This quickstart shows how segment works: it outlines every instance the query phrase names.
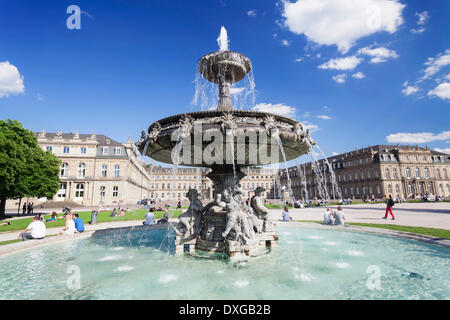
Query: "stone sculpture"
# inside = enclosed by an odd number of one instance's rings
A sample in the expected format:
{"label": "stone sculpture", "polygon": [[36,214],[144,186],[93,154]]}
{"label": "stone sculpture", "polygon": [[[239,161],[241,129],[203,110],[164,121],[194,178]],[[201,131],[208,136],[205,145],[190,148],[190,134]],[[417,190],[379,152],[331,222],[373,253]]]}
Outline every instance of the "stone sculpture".
{"label": "stone sculpture", "polygon": [[177,229],[177,235],[183,235],[184,238],[188,238],[197,236],[200,232],[201,221],[204,210],[203,206],[200,200],[198,199],[199,195],[197,189],[189,189],[186,195],[190,202],[190,206],[184,213],[179,216],[180,223]]}
{"label": "stone sculpture", "polygon": [[252,197],[251,202],[251,206],[253,210],[255,215],[260,219],[264,221],[263,226],[263,231],[265,232],[269,232],[274,231],[274,227],[272,221],[272,217],[270,212],[264,205],[263,199],[262,199],[261,195],[265,190],[265,188],[261,187],[257,187],[255,190],[255,196]]}

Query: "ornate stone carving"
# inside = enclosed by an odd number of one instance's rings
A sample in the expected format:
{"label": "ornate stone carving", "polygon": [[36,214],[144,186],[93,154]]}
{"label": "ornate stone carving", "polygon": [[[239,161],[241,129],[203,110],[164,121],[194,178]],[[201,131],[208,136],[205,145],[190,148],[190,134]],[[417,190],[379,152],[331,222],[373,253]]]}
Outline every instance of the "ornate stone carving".
{"label": "ornate stone carving", "polygon": [[188,114],[183,114],[180,119],[178,126],[182,134],[185,133],[190,133],[192,129],[194,122],[193,118]]}
{"label": "ornate stone carving", "polygon": [[56,133],[56,138],[62,138],[62,133],[59,129]]}
{"label": "ornate stone carving", "polygon": [[265,128],[270,135],[271,135],[274,133],[279,131],[275,119],[272,115],[266,115],[263,120],[263,123]]}
{"label": "ornate stone carving", "polygon": [[[151,143],[152,143],[156,142],[159,134],[160,134],[161,130],[161,126],[159,122],[155,122],[152,129],[148,135],[148,139],[149,138]],[[145,136],[145,132],[143,130],[143,132]],[[142,135],[141,138],[142,140]]]}
{"label": "ornate stone carving", "polygon": [[236,120],[231,112],[225,112],[220,119],[221,123],[221,129],[223,133],[226,133],[227,129],[230,129],[234,131],[232,132],[235,132],[237,128]]}
{"label": "ornate stone carving", "polygon": [[80,139],[79,134],[78,130],[77,132],[76,130],[73,137],[73,139]]}
{"label": "ornate stone carving", "polygon": [[301,141],[304,138],[305,134],[303,130],[303,127],[300,122],[298,122],[293,126],[293,130],[295,134],[297,140]]}
{"label": "ornate stone carving", "polygon": [[245,243],[247,239],[255,238],[253,233],[252,235],[250,228],[247,217],[242,211],[239,202],[234,198],[233,193],[230,189],[225,189],[222,196],[223,201],[218,204],[225,209],[227,213],[227,219],[225,231],[221,234],[226,240],[230,234],[231,230],[234,230],[233,238],[231,239],[236,241],[240,239]]}
{"label": "ornate stone carving", "polygon": [[46,132],[44,128],[40,134],[39,132],[39,137],[41,138],[45,138],[46,136]]}

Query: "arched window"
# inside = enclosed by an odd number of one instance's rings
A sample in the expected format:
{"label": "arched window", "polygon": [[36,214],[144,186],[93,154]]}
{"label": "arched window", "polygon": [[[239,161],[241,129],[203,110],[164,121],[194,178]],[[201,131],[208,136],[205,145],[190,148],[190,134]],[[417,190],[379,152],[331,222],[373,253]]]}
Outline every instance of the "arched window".
{"label": "arched window", "polygon": [[105,186],[101,186],[100,189],[100,198],[104,198],[105,196]]}
{"label": "arched window", "polygon": [[440,193],[444,193],[443,185],[441,184],[439,184],[439,187]]}
{"label": "arched window", "polygon": [[61,167],[60,168],[60,177],[67,177],[68,173],[68,163],[64,163],[66,162],[62,163]]}
{"label": "arched window", "polygon": [[443,171],[443,175],[445,179],[448,179],[447,169],[444,168]]}
{"label": "arched window", "polygon": [[391,194],[392,194],[392,186],[390,183],[388,186],[388,193]]}
{"label": "arched window", "polygon": [[397,169],[395,168],[393,168],[393,177],[394,179],[398,179]]}
{"label": "arched window", "polygon": [[75,193],[75,197],[80,198],[84,197],[84,184],[82,183],[78,183],[80,184],[76,184]]}
{"label": "arched window", "polygon": [[399,194],[400,192],[399,186],[400,185],[396,184],[395,189],[396,189],[396,193]]}
{"label": "arched window", "polygon": [[428,168],[425,168],[424,170],[425,174],[425,178],[428,179],[429,179],[429,172]]}
{"label": "arched window", "polygon": [[385,168],[385,175],[386,179],[390,179],[390,173],[389,168]]}
{"label": "arched window", "polygon": [[77,177],[80,178],[84,178],[86,173],[86,165],[83,163],[79,163],[78,168]]}
{"label": "arched window", "polygon": [[409,167],[405,169],[406,176],[407,178],[411,178],[411,174],[410,169]]}
{"label": "arched window", "polygon": [[441,178],[440,171],[439,169],[436,169],[436,178],[439,179]]}
{"label": "arched window", "polygon": [[450,185],[448,184],[446,185],[447,189],[447,192],[450,193]]}
{"label": "arched window", "polygon": [[415,176],[416,178],[420,178],[420,172],[419,168],[415,168]]}

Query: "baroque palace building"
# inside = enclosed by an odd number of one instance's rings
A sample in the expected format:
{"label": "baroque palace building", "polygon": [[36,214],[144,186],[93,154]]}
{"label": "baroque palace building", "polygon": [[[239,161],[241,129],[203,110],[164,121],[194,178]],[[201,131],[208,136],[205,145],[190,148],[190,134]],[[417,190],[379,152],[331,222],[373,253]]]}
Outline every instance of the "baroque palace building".
{"label": "baroque palace building", "polygon": [[69,133],[63,133],[59,131],[55,133],[48,133],[44,131],[37,133],[38,143],[42,149],[52,152],[62,162],[59,173],[60,183],[59,190],[52,200],[59,201],[69,200],[84,205],[111,205],[119,203],[135,203],[141,199],[148,197],[149,176],[144,163],[139,157],[131,138],[127,143],[120,143],[104,135]]}
{"label": "baroque palace building", "polygon": [[[333,168],[335,180],[343,197],[356,198],[370,197],[372,195],[379,197],[390,194],[394,197],[401,195],[406,198],[417,198],[427,194],[434,195],[438,194],[445,197],[450,197],[450,155],[431,150],[427,147],[391,145],[377,145],[345,153],[327,158],[329,165],[324,159],[318,160],[318,170],[314,170],[312,163],[308,163],[288,168],[293,196],[297,199],[309,199],[320,198],[317,176],[323,175],[330,198],[338,198],[338,193],[332,184],[333,178],[329,166]],[[288,185],[286,170],[280,170],[280,182],[283,187]]]}
{"label": "baroque palace building", "polygon": [[[195,189],[199,192],[201,200],[212,201],[214,196],[212,182],[207,176],[211,169],[204,168],[191,168],[179,167],[174,175],[173,167],[165,167],[150,165],[146,166],[150,177],[150,194],[149,198],[158,201],[162,201],[175,202],[180,201],[185,203],[189,200],[185,196],[190,187]],[[275,175],[273,169],[259,168],[246,168],[242,171],[247,175],[241,181],[242,188],[249,199],[253,194],[255,187],[261,186],[265,188],[267,197],[270,198],[273,193],[271,191],[273,187]]]}

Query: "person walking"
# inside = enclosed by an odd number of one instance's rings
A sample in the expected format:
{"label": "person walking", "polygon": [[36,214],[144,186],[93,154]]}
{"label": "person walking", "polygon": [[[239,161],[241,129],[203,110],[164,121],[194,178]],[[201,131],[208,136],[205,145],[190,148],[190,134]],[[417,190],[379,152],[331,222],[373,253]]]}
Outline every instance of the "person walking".
{"label": "person walking", "polygon": [[23,205],[23,214],[25,215],[27,212],[27,205],[26,201]]}
{"label": "person walking", "polygon": [[395,220],[395,217],[393,213],[392,207],[394,206],[394,202],[392,198],[392,195],[389,195],[389,197],[386,197],[386,204],[387,204],[385,216],[382,218],[387,219],[389,212],[392,216],[392,220]]}
{"label": "person walking", "polygon": [[34,204],[35,203],[31,202],[31,214],[35,213],[34,212]]}

